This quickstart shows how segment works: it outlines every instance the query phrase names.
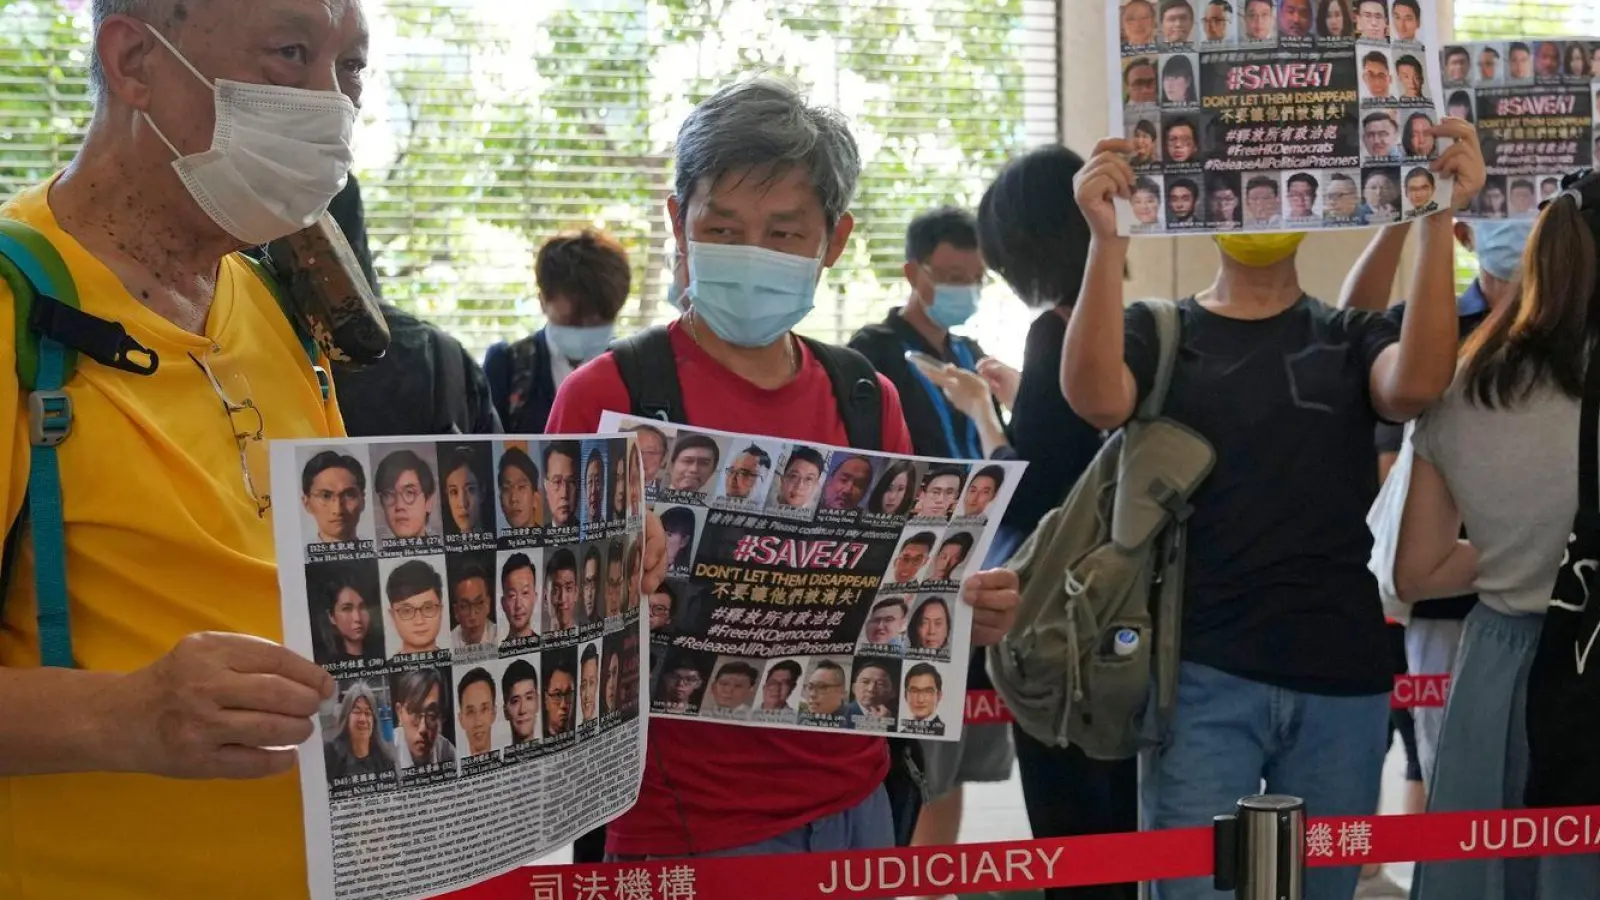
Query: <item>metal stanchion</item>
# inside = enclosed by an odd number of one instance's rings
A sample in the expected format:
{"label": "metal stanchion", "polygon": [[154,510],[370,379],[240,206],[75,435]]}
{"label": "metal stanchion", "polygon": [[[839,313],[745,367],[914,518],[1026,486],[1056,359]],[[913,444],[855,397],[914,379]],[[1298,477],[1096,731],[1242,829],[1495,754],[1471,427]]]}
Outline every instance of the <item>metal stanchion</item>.
{"label": "metal stanchion", "polygon": [[1214,887],[1218,890],[1233,891],[1238,900],[1302,900],[1304,878],[1306,821],[1304,801],[1298,798],[1278,795],[1247,797],[1239,801],[1236,813],[1214,819],[1215,845]]}

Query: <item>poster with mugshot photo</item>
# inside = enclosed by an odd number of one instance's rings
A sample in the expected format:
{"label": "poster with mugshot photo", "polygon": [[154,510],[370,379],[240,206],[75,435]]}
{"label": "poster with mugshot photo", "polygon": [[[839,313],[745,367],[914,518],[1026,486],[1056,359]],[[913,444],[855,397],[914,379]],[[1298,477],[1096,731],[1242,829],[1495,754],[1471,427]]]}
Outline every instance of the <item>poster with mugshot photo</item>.
{"label": "poster with mugshot photo", "polygon": [[[642,581],[647,492],[640,433],[578,436],[405,438],[274,442],[270,448],[273,491],[301,493],[301,513],[275,519],[284,644],[328,671],[336,686],[313,719],[315,736],[298,749],[311,898],[318,900],[419,898],[469,886],[550,852],[628,809],[636,799],[644,765],[644,711],[663,691],[653,658]],[[689,577],[706,517],[705,494],[684,490],[687,543],[681,571]],[[725,702],[744,696],[736,667],[713,696]],[[956,518],[952,528],[973,533],[983,518]],[[370,846],[401,844],[407,854],[371,853]],[[459,853],[461,845],[492,846],[495,854]],[[767,660],[752,654],[749,666],[760,675]],[[988,491],[980,485],[974,502],[982,508]],[[520,811],[509,825],[502,812]]]}
{"label": "poster with mugshot photo", "polygon": [[1384,224],[1413,219],[1449,208],[1452,185],[1429,168],[1448,143],[1432,132],[1446,109],[1432,0],[1104,0],[1108,20],[1110,115],[1129,144],[1134,181],[1117,203],[1119,233],[1136,236],[1326,230]]}
{"label": "poster with mugshot photo", "polygon": [[951,741],[960,737],[962,691],[928,695],[921,677],[915,706],[902,693],[911,667],[932,667],[940,684],[966,685],[972,612],[961,600],[961,584],[983,561],[1026,464],[1006,461],[943,460],[879,453],[764,435],[744,435],[650,421],[608,411],[600,428],[634,434],[642,444],[659,436],[660,470],[650,495],[665,534],[668,578],[645,600],[651,659],[644,677],[651,716],[711,720],[740,726],[850,732],[901,733]]}
{"label": "poster with mugshot photo", "polygon": [[1558,193],[1561,176],[1576,169],[1592,167],[1600,144],[1600,43],[1600,38],[1538,38],[1448,44],[1440,52],[1447,114],[1468,119],[1477,125],[1487,168],[1486,184],[1463,219],[1534,218],[1541,204]]}

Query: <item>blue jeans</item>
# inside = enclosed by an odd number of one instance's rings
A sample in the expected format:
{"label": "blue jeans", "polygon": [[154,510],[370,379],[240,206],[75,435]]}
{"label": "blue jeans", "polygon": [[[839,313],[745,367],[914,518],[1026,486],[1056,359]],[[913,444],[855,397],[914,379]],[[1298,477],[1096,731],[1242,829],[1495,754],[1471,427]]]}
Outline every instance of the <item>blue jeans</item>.
{"label": "blue jeans", "polygon": [[[1231,812],[1240,798],[1265,792],[1303,798],[1310,816],[1373,815],[1378,807],[1389,712],[1388,695],[1341,697],[1307,694],[1259,683],[1196,664],[1181,665],[1176,720],[1167,747],[1143,756],[1141,794],[1145,828],[1155,830],[1211,825],[1214,816]],[[1359,879],[1359,868],[1319,868],[1306,871],[1304,900],[1350,900]],[[1153,900],[1224,900],[1233,894],[1213,891],[1210,879],[1188,879],[1155,884]]]}
{"label": "blue jeans", "polygon": [[[886,790],[880,787],[857,806],[814,821],[772,838],[748,845],[696,855],[699,857],[735,857],[862,850],[877,850],[895,847],[895,838],[890,804]],[[609,862],[635,862],[667,857],[649,857],[609,856]]]}

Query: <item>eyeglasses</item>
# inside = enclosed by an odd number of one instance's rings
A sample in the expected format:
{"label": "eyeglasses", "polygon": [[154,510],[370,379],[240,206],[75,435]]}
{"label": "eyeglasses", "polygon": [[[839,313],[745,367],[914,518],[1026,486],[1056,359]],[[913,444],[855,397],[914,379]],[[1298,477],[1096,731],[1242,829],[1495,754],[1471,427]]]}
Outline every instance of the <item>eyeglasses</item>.
{"label": "eyeglasses", "polygon": [[431,728],[436,727],[440,724],[441,718],[439,711],[435,708],[431,707],[418,714],[407,708],[402,705],[402,709],[405,715],[411,720],[423,723]]}
{"label": "eyeglasses", "polygon": [[406,505],[413,505],[424,496],[422,490],[415,486],[409,485],[404,488],[396,490],[392,489],[380,491],[379,497],[385,507],[394,507],[398,502],[402,502]]}
{"label": "eyeglasses", "polygon": [[440,613],[442,608],[441,604],[434,602],[418,606],[402,605],[395,606],[391,608],[395,615],[402,621],[411,621],[415,616],[420,615],[426,619],[436,618]]}
{"label": "eyeglasses", "polygon": [[739,483],[755,483],[759,478],[761,474],[757,471],[735,467],[729,467],[725,471],[730,478]]}
{"label": "eyeglasses", "polygon": [[267,470],[267,450],[264,438],[264,418],[251,399],[249,385],[243,373],[227,365],[220,346],[214,343],[202,357],[189,352],[189,357],[204,374],[226,411],[238,450],[243,483],[246,493],[256,506],[259,517],[264,517],[272,504],[270,493],[258,489],[256,475],[266,476]]}
{"label": "eyeglasses", "polygon": [[576,490],[579,484],[578,478],[567,476],[559,476],[552,478],[546,478],[545,483],[548,489],[558,492],[565,492],[569,490]]}
{"label": "eyeglasses", "polygon": [[940,692],[938,688],[907,688],[905,693],[909,698],[920,699],[925,699],[937,697]]}
{"label": "eyeglasses", "polygon": [[547,690],[544,694],[545,698],[551,702],[570,705],[573,701],[575,696],[575,691],[571,689],[563,691],[555,691]]}

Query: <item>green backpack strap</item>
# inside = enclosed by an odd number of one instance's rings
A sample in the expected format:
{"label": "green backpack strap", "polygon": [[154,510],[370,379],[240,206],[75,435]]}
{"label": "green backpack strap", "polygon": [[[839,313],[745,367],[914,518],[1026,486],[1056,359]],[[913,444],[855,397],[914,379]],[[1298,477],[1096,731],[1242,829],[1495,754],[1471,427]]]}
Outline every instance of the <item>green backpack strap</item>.
{"label": "green backpack strap", "polygon": [[332,384],[331,376],[321,364],[318,345],[297,316],[280,280],[270,266],[247,254],[238,254],[269,289],[299,340],[317,379],[323,402],[327,402],[331,394]]}
{"label": "green backpack strap", "polygon": [[[57,446],[70,435],[73,416],[71,401],[62,389],[76,367],[78,352],[36,328],[36,320],[43,303],[55,303],[78,311],[80,303],[70,274],[53,246],[33,228],[14,220],[0,219],[0,272],[14,299],[17,373],[21,390],[26,392],[31,446],[26,508],[34,542],[37,613],[42,665],[69,668],[73,666],[66,581],[64,528]],[[4,582],[8,588],[13,552],[20,541],[8,535]],[[20,519],[12,525],[13,536],[22,526]]]}

